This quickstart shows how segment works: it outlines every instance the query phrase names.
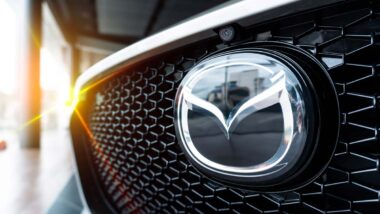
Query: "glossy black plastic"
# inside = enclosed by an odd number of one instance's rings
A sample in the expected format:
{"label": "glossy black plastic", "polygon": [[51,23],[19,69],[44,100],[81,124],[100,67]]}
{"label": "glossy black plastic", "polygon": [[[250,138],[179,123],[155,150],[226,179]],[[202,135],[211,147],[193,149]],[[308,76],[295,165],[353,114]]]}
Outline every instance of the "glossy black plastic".
{"label": "glossy black plastic", "polygon": [[[218,180],[226,185],[266,192],[291,190],[305,185],[323,172],[331,159],[337,142],[339,131],[339,110],[337,96],[332,82],[322,64],[317,61],[313,56],[303,50],[287,44],[279,42],[254,42],[224,49],[205,57],[202,61],[222,55],[249,52],[258,53],[270,56],[278,60],[290,68],[301,83],[304,96],[302,97],[307,113],[307,123],[308,131],[305,146],[295,166],[285,173],[280,176],[276,174],[265,176],[265,179],[255,178],[250,178],[247,176],[231,176],[226,173],[222,174],[209,169],[193,159],[192,155],[186,153],[189,161],[198,169],[203,173],[213,179]],[[227,150],[229,148],[210,146],[208,151],[213,151],[217,155],[223,154],[229,151],[218,151],[218,149]],[[207,133],[216,133],[207,126],[205,126]],[[199,144],[206,145],[211,145],[203,141]],[[189,126],[195,121],[189,120]],[[180,144],[183,150],[186,150],[182,143]],[[201,115],[195,115],[197,120]],[[198,127],[195,122],[192,127]],[[261,153],[259,147],[256,153]],[[226,142],[226,146],[232,144]],[[179,127],[177,125],[177,135]],[[251,152],[253,156],[256,152]],[[260,143],[266,143],[261,140]],[[271,127],[275,127],[273,123]]]}

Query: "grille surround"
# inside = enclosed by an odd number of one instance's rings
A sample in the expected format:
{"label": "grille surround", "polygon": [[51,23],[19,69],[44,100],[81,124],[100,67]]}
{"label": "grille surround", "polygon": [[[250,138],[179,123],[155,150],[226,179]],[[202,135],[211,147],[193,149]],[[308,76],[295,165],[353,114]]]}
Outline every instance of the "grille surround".
{"label": "grille surround", "polygon": [[[378,131],[379,120],[375,113],[379,110],[378,99],[378,88],[372,86],[378,79],[378,68],[377,64],[380,60],[374,56],[363,59],[359,56],[365,53],[375,53],[379,48],[376,42],[378,40],[377,29],[355,31],[358,25],[364,25],[370,28],[372,20],[379,16],[376,6],[366,4],[360,4],[361,9],[357,9],[350,15],[355,17],[353,24],[343,27],[329,25],[324,27],[324,18],[315,22],[316,26],[309,28],[308,22],[294,25],[286,30],[282,28],[272,31],[271,41],[290,41],[296,45],[315,54],[326,66],[334,82],[342,109],[341,114],[342,120],[341,137],[334,157],[331,164],[324,174],[311,184],[297,191],[282,193],[262,194],[226,187],[204,177],[189,165],[181,151],[176,145],[174,133],[174,127],[156,127],[156,131],[148,131],[154,133],[163,142],[171,141],[157,146],[176,158],[170,160],[160,159],[153,160],[169,162],[165,170],[172,171],[170,166],[175,166],[174,177],[179,179],[167,178],[160,168],[161,173],[153,177],[159,188],[151,194],[151,199],[137,196],[130,197],[127,192],[118,197],[114,195],[116,187],[108,186],[95,171],[92,175],[97,177],[102,192],[112,191],[108,196],[105,192],[105,201],[110,201],[115,206],[117,211],[140,212],[174,212],[178,211],[189,212],[225,211],[246,212],[298,212],[302,211],[317,212],[329,211],[344,212],[371,212],[375,208],[379,209],[379,199],[378,195],[380,187],[378,161],[379,149],[377,144],[379,140]],[[178,76],[184,75],[171,71],[175,68],[184,72],[201,59],[219,47],[213,43],[192,57],[163,56],[159,58],[172,63],[163,64],[159,62],[151,63],[151,67],[156,67],[155,74],[167,85],[158,89],[157,96],[163,105],[154,105],[150,107],[157,112],[145,115],[149,118],[152,115],[165,121],[170,124],[171,117],[162,117],[165,112],[169,115],[172,107],[172,101],[165,99],[165,91],[170,97],[175,91],[175,86],[179,84]],[[81,112],[86,112],[85,117],[89,116],[92,111],[88,111],[95,99],[96,94],[89,92],[86,96],[87,103],[79,108]],[[139,180],[133,182],[129,181],[136,194],[149,190],[144,185],[139,186]],[[112,200],[120,202],[125,195],[134,200],[118,207]],[[120,75],[128,75],[145,72],[136,68]],[[145,139],[144,135],[147,131],[137,131],[135,138]],[[296,31],[300,28],[305,30],[297,35],[290,37],[287,33]],[[104,143],[104,148],[113,149],[113,145],[108,142]],[[320,38],[321,43],[310,42],[311,38]],[[90,126],[96,139],[97,128],[93,128],[90,120]],[[258,29],[265,29],[269,25],[264,25],[253,29],[253,33]],[[93,164],[94,159],[88,153],[87,161]],[[88,145],[88,137],[83,137],[82,144]],[[356,6],[348,6],[344,4],[348,12]],[[140,107],[138,96],[134,105]],[[343,44],[344,50],[340,49],[336,43]],[[108,83],[111,88],[118,84]],[[140,91],[138,83],[134,90]],[[140,116],[137,121],[147,119]],[[189,53],[185,49],[178,52]],[[159,119],[151,119],[156,124]],[[116,168],[124,167],[120,163]],[[142,149],[136,146],[135,151]],[[137,80],[145,82],[137,76]],[[274,22],[270,27],[276,26]],[[362,89],[362,84],[367,85]],[[116,166],[112,159],[108,158]],[[281,24],[280,20],[277,25]]]}

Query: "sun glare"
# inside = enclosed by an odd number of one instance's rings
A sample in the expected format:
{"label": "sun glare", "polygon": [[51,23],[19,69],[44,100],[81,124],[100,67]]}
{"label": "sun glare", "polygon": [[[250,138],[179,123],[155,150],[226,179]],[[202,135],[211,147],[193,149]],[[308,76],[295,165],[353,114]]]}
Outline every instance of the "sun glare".
{"label": "sun glare", "polygon": [[41,73],[41,88],[44,96],[45,96],[42,108],[41,114],[37,115],[29,120],[22,124],[21,129],[24,128],[38,120],[44,119],[44,118],[51,114],[56,114],[62,116],[67,117],[72,110],[73,106],[72,102],[73,98],[72,93],[70,87],[70,76],[69,72],[65,70],[65,67],[63,63],[55,57],[53,53],[47,47],[42,47],[40,51]]}

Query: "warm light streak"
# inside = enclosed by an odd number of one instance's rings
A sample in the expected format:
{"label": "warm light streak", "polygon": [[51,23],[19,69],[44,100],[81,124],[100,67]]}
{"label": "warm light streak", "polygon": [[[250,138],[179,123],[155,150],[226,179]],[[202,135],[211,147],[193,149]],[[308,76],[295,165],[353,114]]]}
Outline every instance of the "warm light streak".
{"label": "warm light streak", "polygon": [[91,140],[94,140],[94,137],[90,129],[84,119],[80,113],[78,109],[74,109],[74,111],[76,114],[83,127]]}
{"label": "warm light streak", "polygon": [[[90,140],[93,145],[92,147],[100,154],[100,161],[109,168],[111,173],[115,175],[117,171],[113,166],[111,162],[107,159],[107,155],[105,153],[103,149],[100,145],[96,140],[90,128],[81,114],[77,108],[77,104],[81,95],[82,95],[89,90],[115,75],[116,73],[109,76],[101,79],[89,85],[75,94],[73,94],[71,90],[70,100],[64,104],[65,106],[70,108],[71,112],[76,115],[85,132],[88,136]],[[58,106],[49,109],[43,112],[25,123],[21,128],[24,128],[47,115],[53,112],[57,111],[62,107]],[[122,193],[126,187],[120,180],[117,176],[113,176],[116,182],[118,183],[117,187]],[[128,196],[123,196],[126,197]]]}
{"label": "warm light streak", "polygon": [[91,84],[88,85],[79,91],[76,95],[78,97],[101,83],[115,76],[121,72],[115,72],[111,74],[99,79]]}
{"label": "warm light streak", "polygon": [[[91,89],[111,78],[120,73],[118,72],[114,72],[114,73],[99,79],[91,84],[88,85],[79,91],[75,92],[71,89],[69,98],[65,103],[65,107],[69,108],[70,112],[76,111],[76,107],[80,99],[80,97]],[[42,112],[41,114],[36,116],[28,121],[22,125],[22,128],[24,128],[36,121],[37,121],[45,116],[58,110],[59,108],[60,107],[55,107]]]}
{"label": "warm light streak", "polygon": [[43,110],[40,114],[35,116],[22,124],[19,128],[19,130],[23,129],[27,127],[35,122],[40,120],[44,117],[50,114],[55,113],[61,114],[61,113],[70,111],[71,113],[76,104],[75,99],[72,92],[73,90],[68,91],[69,85],[69,77],[67,71],[64,70],[64,66],[54,55],[48,48],[42,48],[40,52],[41,54],[41,88],[45,91],[53,91],[57,93],[58,97],[57,103],[52,105],[53,107]]}
{"label": "warm light streak", "polygon": [[26,122],[19,128],[20,130],[25,128],[31,124],[39,120],[43,117],[51,113],[55,112],[58,108],[59,107],[54,107],[49,109],[48,109],[41,113],[42,114],[37,115],[33,118]]}
{"label": "warm light streak", "polygon": [[[37,115],[21,125],[20,130],[23,129],[37,121],[50,114],[56,112],[60,112],[59,110],[63,109],[62,108],[62,106],[55,106],[53,107],[43,111],[41,114]],[[65,109],[67,109],[71,112],[73,112],[75,109],[78,102],[78,100],[75,96],[71,95],[69,101],[68,99],[65,103]]]}

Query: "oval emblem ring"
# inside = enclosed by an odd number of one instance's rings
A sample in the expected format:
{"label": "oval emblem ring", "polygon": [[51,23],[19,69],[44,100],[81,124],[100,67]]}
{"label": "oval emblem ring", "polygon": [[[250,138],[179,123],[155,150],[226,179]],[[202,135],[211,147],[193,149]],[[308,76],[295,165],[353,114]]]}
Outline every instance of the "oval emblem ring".
{"label": "oval emblem ring", "polygon": [[200,62],[189,71],[181,83],[176,95],[175,110],[175,126],[179,143],[189,161],[200,171],[207,176],[234,186],[256,187],[261,188],[279,183],[288,177],[296,174],[312,153],[314,147],[312,142],[314,125],[316,119],[315,100],[308,88],[308,84],[299,72],[300,68],[288,62],[277,55],[257,49],[232,51],[216,54]]}

